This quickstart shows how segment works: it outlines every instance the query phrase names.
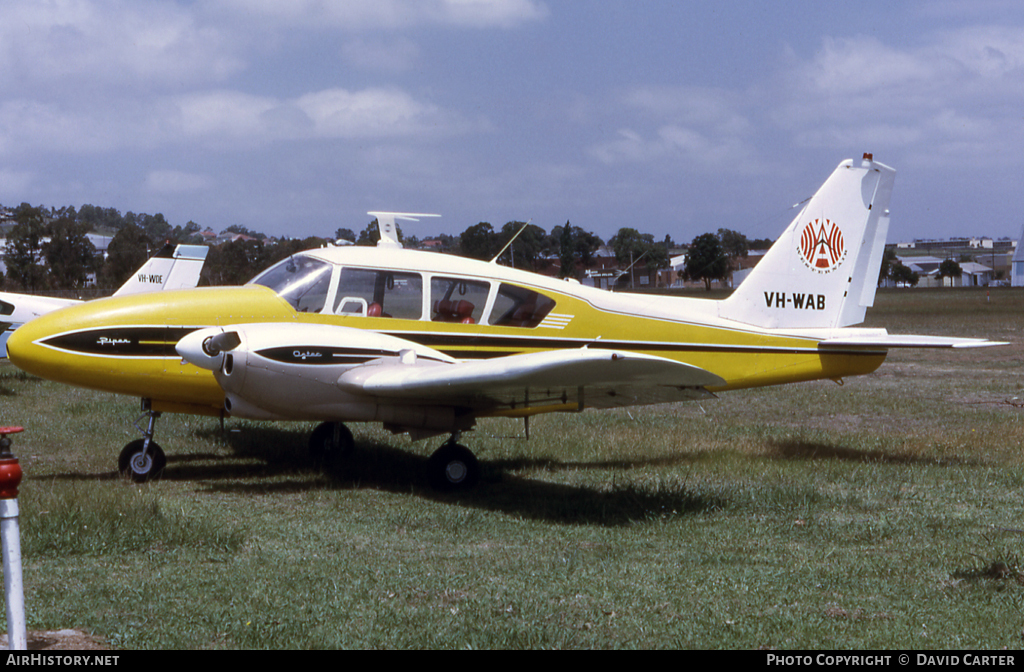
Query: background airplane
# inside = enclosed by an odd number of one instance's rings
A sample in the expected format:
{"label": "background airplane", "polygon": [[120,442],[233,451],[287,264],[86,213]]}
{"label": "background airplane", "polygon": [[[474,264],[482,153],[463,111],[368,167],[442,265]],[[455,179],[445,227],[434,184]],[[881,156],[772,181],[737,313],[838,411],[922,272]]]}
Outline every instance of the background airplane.
{"label": "background airplane", "polygon": [[[173,247],[168,243],[127,280],[112,296],[122,296],[171,289],[182,289],[196,286],[209,249],[205,246],[181,245]],[[6,343],[13,331],[26,322],[58,309],[81,303],[79,300],[0,292],[0,353],[6,357]]]}
{"label": "background airplane", "polygon": [[883,329],[855,328],[872,304],[889,222],[888,207],[896,171],[866,156],[841,163],[737,290],[724,300],[613,293],[481,261],[401,249],[392,234],[398,213],[376,213],[383,236],[378,248],[344,247],[305,251],[278,263],[241,288],[210,288],[103,300],[61,310],[20,328],[8,342],[10,360],[25,370],[56,381],[141,397],[150,417],[143,438],[126,445],[119,459],[119,470],[140,482],[160,472],[167,458],[153,439],[155,421],[163,411],[270,420],[320,420],[309,448],[317,459],[335,459],[353,448],[353,439],[344,422],[381,422],[387,429],[419,437],[450,435],[428,462],[429,479],[436,487],[450,490],[472,486],[480,472],[475,456],[458,439],[482,417],[528,418],[534,414],[702,399],[729,390],[870,373],[880,366],[891,347],[973,347],[993,344],[981,339],[891,335]]}

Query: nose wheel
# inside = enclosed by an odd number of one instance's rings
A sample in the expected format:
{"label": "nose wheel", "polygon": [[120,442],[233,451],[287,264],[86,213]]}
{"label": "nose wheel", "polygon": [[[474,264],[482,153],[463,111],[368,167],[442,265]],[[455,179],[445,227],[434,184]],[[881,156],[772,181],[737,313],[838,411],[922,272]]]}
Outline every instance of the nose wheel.
{"label": "nose wheel", "polygon": [[121,451],[118,461],[118,468],[121,475],[125,478],[137,483],[143,483],[160,476],[166,465],[166,457],[164,451],[153,439],[155,428],[155,421],[161,414],[151,410],[147,410],[135,423],[138,428],[138,421],[148,416],[147,428],[143,432],[143,438],[128,443]]}
{"label": "nose wheel", "polygon": [[142,439],[138,439],[126,445],[120,454],[118,462],[119,471],[123,477],[137,483],[143,483],[158,477],[166,466],[166,457],[164,452],[158,444],[150,440]]}

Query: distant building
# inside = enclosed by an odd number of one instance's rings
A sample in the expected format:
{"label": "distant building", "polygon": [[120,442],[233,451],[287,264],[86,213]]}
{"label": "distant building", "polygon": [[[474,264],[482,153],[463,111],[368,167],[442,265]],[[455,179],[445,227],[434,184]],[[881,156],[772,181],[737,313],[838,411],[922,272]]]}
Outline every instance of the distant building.
{"label": "distant building", "polygon": [[918,274],[920,278],[917,287],[956,287],[987,286],[993,281],[993,268],[974,262],[959,262],[962,274],[959,278],[938,278],[939,268],[944,259],[931,256],[897,256],[899,262]]}
{"label": "distant building", "polygon": [[1024,229],[1022,229],[1021,237],[1011,261],[1011,286],[1016,287],[1024,287]]}
{"label": "distant building", "polygon": [[960,265],[962,272],[959,285],[964,287],[973,286],[986,286],[990,285],[993,279],[993,269],[987,266],[974,262],[961,262]]}

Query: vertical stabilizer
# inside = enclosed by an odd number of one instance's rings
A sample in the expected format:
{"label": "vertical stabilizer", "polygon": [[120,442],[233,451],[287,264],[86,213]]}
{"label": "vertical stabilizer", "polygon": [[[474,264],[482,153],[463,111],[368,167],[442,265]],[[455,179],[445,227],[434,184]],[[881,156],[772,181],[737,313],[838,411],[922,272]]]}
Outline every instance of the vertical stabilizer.
{"label": "vertical stabilizer", "polygon": [[724,318],[763,328],[832,328],[849,326],[863,322],[866,309],[873,304],[889,222],[888,209],[895,173],[892,168],[873,161],[869,153],[863,159],[843,161],[732,295],[720,303],[719,315]]}
{"label": "vertical stabilizer", "polygon": [[179,245],[172,249],[168,243],[162,250],[152,257],[115,292],[114,297],[163,290],[192,288],[197,286],[209,248],[203,245]]}

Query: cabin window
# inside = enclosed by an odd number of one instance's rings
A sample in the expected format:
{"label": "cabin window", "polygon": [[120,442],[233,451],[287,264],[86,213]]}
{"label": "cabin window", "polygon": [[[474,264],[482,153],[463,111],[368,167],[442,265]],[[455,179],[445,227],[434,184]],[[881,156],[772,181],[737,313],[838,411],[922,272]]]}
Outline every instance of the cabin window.
{"label": "cabin window", "polygon": [[431,321],[471,324],[480,323],[491,286],[487,282],[445,277],[434,277],[431,281]]}
{"label": "cabin window", "polygon": [[499,288],[492,312],[491,324],[498,326],[532,328],[537,327],[544,318],[555,307],[555,301],[544,295],[529,289],[503,283]]}
{"label": "cabin window", "polygon": [[311,257],[295,255],[280,262],[252,280],[251,284],[263,285],[273,290],[299,312],[320,312],[325,306],[331,278],[332,265]]}
{"label": "cabin window", "polygon": [[338,287],[335,295],[334,310],[336,314],[416,320],[421,319],[423,302],[422,279],[418,274],[369,269],[343,268],[339,275]]}

